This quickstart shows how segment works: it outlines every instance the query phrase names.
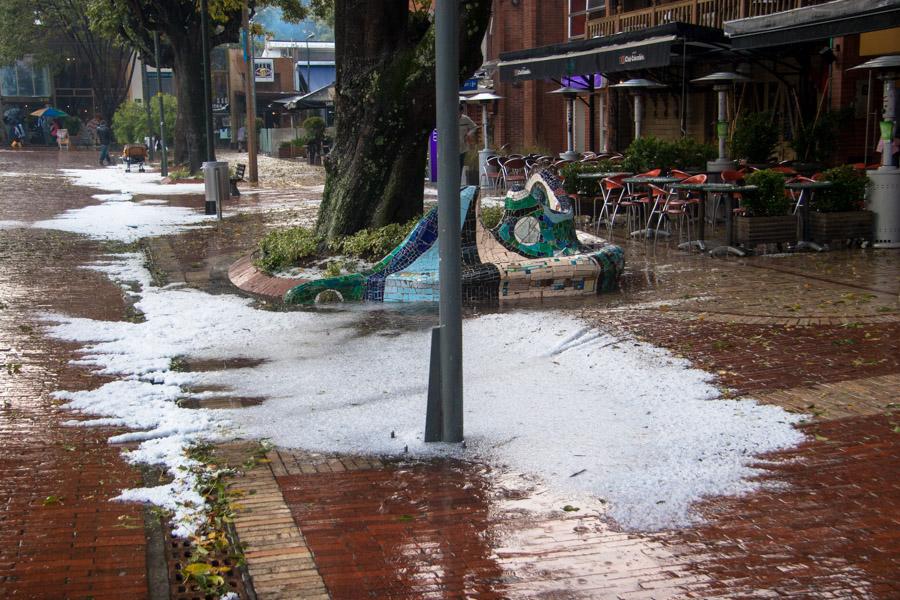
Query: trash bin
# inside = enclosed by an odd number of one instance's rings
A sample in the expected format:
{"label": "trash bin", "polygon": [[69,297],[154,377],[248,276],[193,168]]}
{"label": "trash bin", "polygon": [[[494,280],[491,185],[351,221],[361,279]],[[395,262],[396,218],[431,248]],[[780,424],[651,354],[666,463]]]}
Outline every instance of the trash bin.
{"label": "trash bin", "polygon": [[222,203],[229,193],[229,177],[228,162],[222,161],[210,161],[202,163],[202,169],[204,173],[206,202],[205,203],[205,214],[210,215],[217,213],[221,219],[221,211]]}

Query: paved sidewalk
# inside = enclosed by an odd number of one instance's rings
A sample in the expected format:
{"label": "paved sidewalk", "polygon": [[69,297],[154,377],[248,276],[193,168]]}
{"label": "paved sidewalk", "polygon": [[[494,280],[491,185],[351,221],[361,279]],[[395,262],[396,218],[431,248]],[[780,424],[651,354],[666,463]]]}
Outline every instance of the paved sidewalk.
{"label": "paved sidewalk", "polygon": [[[707,522],[694,528],[643,535],[617,531],[598,511],[563,512],[539,485],[522,485],[516,474],[492,472],[479,465],[441,461],[406,462],[323,456],[281,449],[270,454],[270,470],[332,598],[387,597],[393,598],[522,597],[571,598],[887,598],[900,597],[900,481],[892,474],[900,460],[900,318],[897,253],[837,250],[828,254],[724,260],[658,251],[656,255],[637,245],[630,247],[630,271],[619,294],[601,296],[596,304],[577,307],[604,328],[611,328],[671,349],[717,375],[721,385],[736,397],[747,396],[809,415],[808,442],[793,450],[761,458],[763,490],[745,497],[713,499],[697,507]],[[292,597],[286,586],[265,597]]]}

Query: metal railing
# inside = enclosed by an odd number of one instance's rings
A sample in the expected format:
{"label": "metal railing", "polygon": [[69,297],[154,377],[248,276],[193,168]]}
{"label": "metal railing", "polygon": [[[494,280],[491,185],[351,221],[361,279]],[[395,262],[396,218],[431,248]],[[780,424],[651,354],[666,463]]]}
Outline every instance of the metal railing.
{"label": "metal railing", "polygon": [[766,15],[811,5],[820,4],[829,0],[677,0],[648,8],[626,12],[591,20],[587,23],[586,38],[611,35],[615,33],[638,30],[674,22],[681,22],[722,29],[723,22],[741,18]]}

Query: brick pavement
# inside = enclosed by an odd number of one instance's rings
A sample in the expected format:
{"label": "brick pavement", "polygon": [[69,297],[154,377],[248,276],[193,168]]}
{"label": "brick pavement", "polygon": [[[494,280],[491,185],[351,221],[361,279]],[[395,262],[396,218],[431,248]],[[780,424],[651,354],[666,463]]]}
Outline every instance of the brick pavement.
{"label": "brick pavement", "polygon": [[[52,391],[88,389],[104,382],[66,364],[75,357],[70,346],[50,342],[38,334],[38,325],[23,317],[35,309],[56,310],[91,318],[124,319],[125,311],[121,291],[98,274],[77,271],[77,265],[96,252],[96,246],[47,232],[7,229],[0,238],[0,355],[5,363],[0,371],[0,546],[0,598],[140,599],[148,596],[143,509],[139,505],[108,502],[122,489],[141,485],[140,473],[124,464],[119,456],[120,448],[110,446],[106,440],[114,431],[107,429],[63,427],[60,423],[74,416],[60,409],[50,395]],[[22,365],[17,374],[7,369],[6,365]],[[46,262],[47,251],[55,253],[54,262]],[[56,294],[56,286],[64,286],[66,294]]]}
{"label": "brick pavement", "polygon": [[695,507],[707,520],[698,527],[655,534],[622,533],[604,519],[600,510],[567,514],[547,499],[540,485],[524,488],[508,485],[511,474],[493,472],[481,466],[443,461],[371,463],[369,458],[321,457],[280,450],[270,468],[333,598],[460,598],[464,597],[607,598],[900,598],[900,564],[898,482],[900,361],[896,254],[839,251],[825,255],[717,261],[662,252],[658,257],[637,252],[621,294],[597,298],[603,308],[579,307],[582,314],[606,327],[664,346],[716,374],[726,392],[808,414],[808,441],[796,449],[759,458],[761,491],[739,497],[711,499]]}

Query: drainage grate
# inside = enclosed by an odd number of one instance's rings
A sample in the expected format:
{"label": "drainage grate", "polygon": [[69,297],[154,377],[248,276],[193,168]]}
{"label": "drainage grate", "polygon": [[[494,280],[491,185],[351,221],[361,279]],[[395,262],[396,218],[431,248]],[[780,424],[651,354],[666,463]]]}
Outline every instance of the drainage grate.
{"label": "drainage grate", "polygon": [[[182,568],[189,562],[191,554],[191,546],[190,541],[173,537],[167,526],[165,532],[166,548],[171,600],[215,600],[215,596],[205,594],[195,585],[186,584],[181,573]],[[229,572],[223,575],[228,585],[228,589],[237,593],[242,600],[250,598],[241,576],[241,567],[237,566],[235,561],[223,553],[212,553],[206,561],[213,566],[226,566],[232,568]]]}

